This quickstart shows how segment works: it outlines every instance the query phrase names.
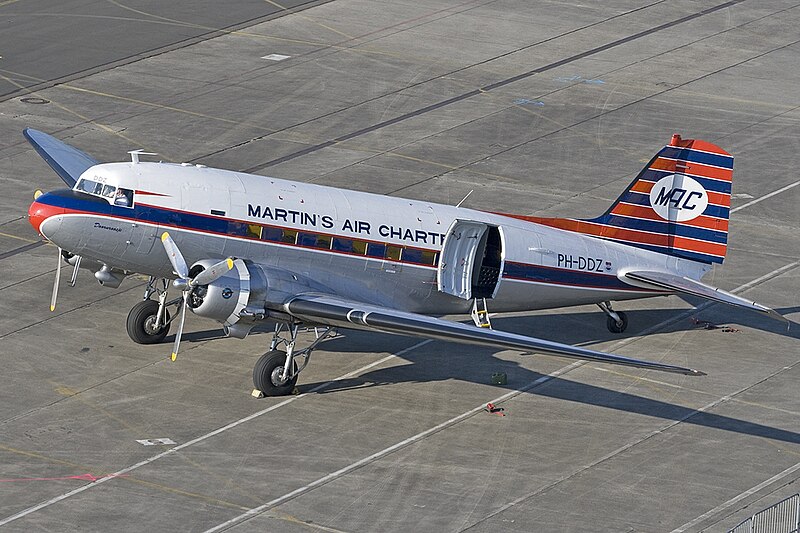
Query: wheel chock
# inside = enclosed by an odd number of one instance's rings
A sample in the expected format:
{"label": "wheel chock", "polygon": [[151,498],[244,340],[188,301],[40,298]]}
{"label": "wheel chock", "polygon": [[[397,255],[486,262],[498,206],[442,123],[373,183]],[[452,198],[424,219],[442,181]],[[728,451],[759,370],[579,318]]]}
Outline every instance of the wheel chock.
{"label": "wheel chock", "polygon": [[251,396],[255,398],[264,398],[265,396],[263,392],[261,390],[257,389],[253,389],[252,393],[251,391]]}

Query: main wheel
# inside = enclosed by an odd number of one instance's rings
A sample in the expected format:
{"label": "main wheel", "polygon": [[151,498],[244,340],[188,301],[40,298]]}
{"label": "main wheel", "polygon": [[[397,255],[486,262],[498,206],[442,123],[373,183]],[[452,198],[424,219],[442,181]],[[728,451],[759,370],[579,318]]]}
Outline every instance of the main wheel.
{"label": "main wheel", "polygon": [[138,303],[131,310],[127,318],[126,325],[127,332],[130,338],[135,342],[139,344],[153,344],[161,342],[169,332],[170,326],[168,322],[170,318],[169,312],[165,309],[165,313],[164,320],[167,324],[155,329],[155,324],[159,305],[156,301],[148,299]]}
{"label": "main wheel", "polygon": [[[267,396],[282,396],[290,394],[293,391],[297,381],[298,375],[296,374],[290,380],[282,379],[282,374],[286,359],[286,352],[279,350],[273,350],[262,355],[255,364],[253,372],[253,382],[256,389],[261,391]],[[296,372],[297,367],[295,362],[294,369]]]}
{"label": "main wheel", "polygon": [[615,333],[621,333],[625,331],[628,325],[628,319],[626,313],[617,310],[617,314],[623,323],[619,324],[611,317],[607,317],[607,327],[610,332]]}

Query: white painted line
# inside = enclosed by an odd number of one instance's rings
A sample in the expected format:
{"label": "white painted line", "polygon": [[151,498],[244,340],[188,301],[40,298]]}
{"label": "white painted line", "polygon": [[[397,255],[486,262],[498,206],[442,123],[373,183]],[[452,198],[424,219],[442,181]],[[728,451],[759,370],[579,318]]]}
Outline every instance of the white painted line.
{"label": "white painted line", "polygon": [[261,59],[276,61],[281,61],[289,58],[292,57],[288,55],[276,54],[268,54],[270,55],[262,56]]}
{"label": "white painted line", "polygon": [[182,444],[153,456],[86,485],[77,488],[23,510],[0,521],[0,527],[18,519],[90,489],[110,480],[130,472],[193,445],[201,442],[300,399],[306,396],[322,390],[338,381],[352,377],[391,359],[405,354],[433,342],[429,339],[420,342],[395,354],[390,355],[318,386],[306,393],[288,399],[228,424],[222,427]]}
{"label": "white painted line", "polygon": [[772,477],[731,499],[678,528],[674,529],[671,533],[683,533],[688,529],[700,523],[706,519],[736,504],[743,499],[757,492],[780,479],[800,470],[800,463],[797,463]]}
{"label": "white painted line", "polygon": [[800,180],[793,183],[775,191],[764,196],[730,210],[731,213],[736,212],[750,206],[758,203],[762,201],[770,198],[795,187],[800,185]]}
{"label": "white painted line", "polygon": [[[486,403],[482,404],[435,426],[364,458],[268,502],[262,505],[251,509],[227,521],[205,531],[205,533],[211,533],[222,530],[239,522],[246,520],[311,490],[328,483],[344,475],[394,452],[462,421],[485,409]],[[513,390],[489,402],[495,404],[500,403],[567,372],[586,363],[583,361],[576,361],[534,381],[519,389]]]}
{"label": "white painted line", "polygon": [[177,443],[171,439],[167,438],[158,438],[156,439],[145,439],[137,440],[135,441],[145,446],[164,445],[173,445]]}

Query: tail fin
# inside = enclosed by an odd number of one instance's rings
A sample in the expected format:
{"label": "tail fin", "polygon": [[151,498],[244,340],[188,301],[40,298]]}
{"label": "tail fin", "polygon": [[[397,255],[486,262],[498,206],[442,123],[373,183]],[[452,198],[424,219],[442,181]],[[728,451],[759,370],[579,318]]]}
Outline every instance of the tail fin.
{"label": "tail fin", "polygon": [[733,166],[733,157],[716,145],[700,140],[684,140],[678,135],[673,135],[671,142],[655,156],[605,214],[597,218],[578,222],[579,231],[676,256],[706,263],[722,263],[726,252]]}

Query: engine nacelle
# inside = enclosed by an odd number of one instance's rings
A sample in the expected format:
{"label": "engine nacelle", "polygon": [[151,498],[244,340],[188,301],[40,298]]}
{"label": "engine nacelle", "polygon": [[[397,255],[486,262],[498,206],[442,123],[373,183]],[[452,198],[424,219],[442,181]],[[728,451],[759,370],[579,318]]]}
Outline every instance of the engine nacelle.
{"label": "engine nacelle", "polygon": [[[237,336],[245,337],[254,324],[241,324],[237,327],[232,328],[241,318],[242,311],[246,309],[252,313],[253,311],[267,313],[264,309],[267,291],[267,280],[261,268],[257,265],[247,264],[242,259],[235,259],[234,268],[208,285],[195,287],[189,299],[189,306],[195,314],[218,321],[228,330],[235,332]],[[193,264],[190,270],[190,278],[215,264],[215,260],[202,260]]]}

